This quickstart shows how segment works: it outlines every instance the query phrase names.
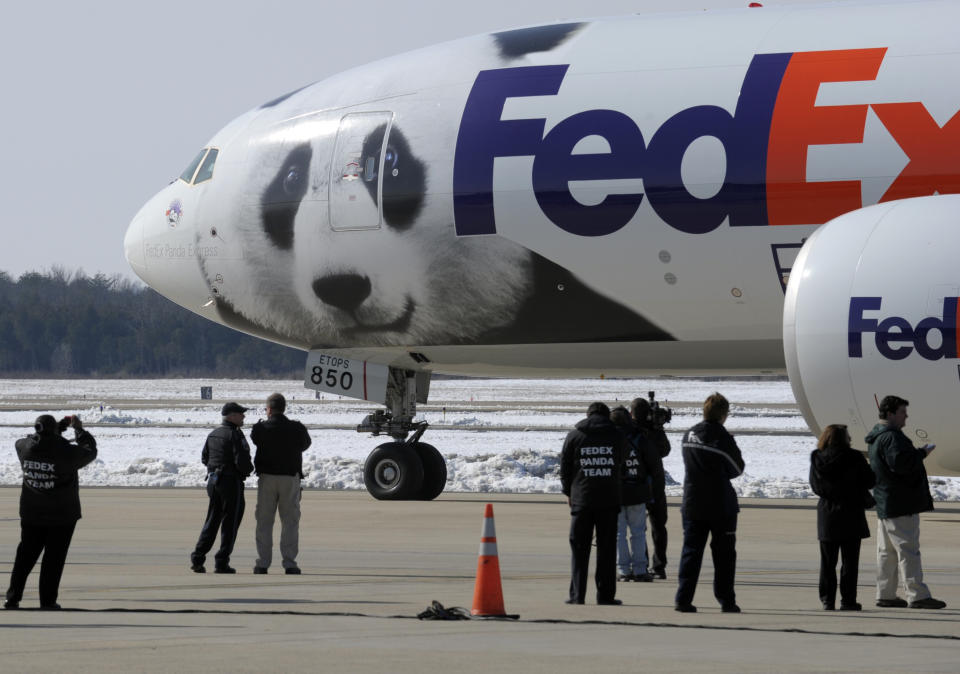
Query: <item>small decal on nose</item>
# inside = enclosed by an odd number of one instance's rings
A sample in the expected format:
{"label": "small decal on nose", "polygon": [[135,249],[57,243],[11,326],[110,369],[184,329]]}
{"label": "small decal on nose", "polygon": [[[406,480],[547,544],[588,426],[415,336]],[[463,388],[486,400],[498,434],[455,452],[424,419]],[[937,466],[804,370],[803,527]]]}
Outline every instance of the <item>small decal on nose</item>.
{"label": "small decal on nose", "polygon": [[348,182],[359,179],[360,167],[359,163],[355,161],[350,161],[345,167],[342,172],[341,179]]}
{"label": "small decal on nose", "polygon": [[182,204],[179,199],[175,199],[170,204],[168,208],[165,212],[165,216],[170,227],[175,227],[182,216]]}

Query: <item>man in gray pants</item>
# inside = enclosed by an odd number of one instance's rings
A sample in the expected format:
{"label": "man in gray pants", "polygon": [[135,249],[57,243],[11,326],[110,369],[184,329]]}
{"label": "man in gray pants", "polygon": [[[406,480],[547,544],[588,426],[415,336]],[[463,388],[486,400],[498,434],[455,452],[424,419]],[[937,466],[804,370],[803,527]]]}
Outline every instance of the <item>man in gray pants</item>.
{"label": "man in gray pants", "polygon": [[256,423],[251,430],[251,439],[257,448],[254,463],[259,478],[256,509],[256,542],[258,558],[253,571],[257,574],[266,574],[272,559],[274,514],[279,511],[281,523],[280,550],[285,573],[289,575],[301,574],[297,563],[302,467],[302,452],[311,445],[311,439],[304,425],[285,416],[286,400],[280,393],[274,393],[267,398],[267,420]]}
{"label": "man in gray pants", "polygon": [[[882,421],[875,426],[866,437],[870,464],[876,476],[876,483],[873,491],[878,519],[877,534],[877,606],[885,608],[906,607],[921,609],[943,609],[947,603],[933,597],[923,578],[919,541],[920,531],[919,513],[934,510],[924,460],[935,449],[931,443],[917,449],[902,430],[908,417],[907,411],[908,401],[897,396],[885,396],[879,404],[879,416]],[[897,596],[897,589],[902,586],[905,590],[906,599]]]}

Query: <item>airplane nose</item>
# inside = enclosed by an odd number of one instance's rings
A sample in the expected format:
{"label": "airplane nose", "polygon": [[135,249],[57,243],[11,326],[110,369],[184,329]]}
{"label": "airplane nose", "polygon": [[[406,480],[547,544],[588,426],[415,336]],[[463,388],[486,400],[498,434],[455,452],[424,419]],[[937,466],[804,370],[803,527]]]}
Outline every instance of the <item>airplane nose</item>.
{"label": "airplane nose", "polygon": [[196,254],[195,229],[195,203],[188,209],[184,203],[186,195],[178,191],[179,186],[175,183],[157,194],[144,205],[129,224],[124,240],[125,256],[134,272],[148,285],[169,299],[191,310],[199,312],[211,299],[211,293],[202,275],[199,261]]}
{"label": "airplane nose", "polygon": [[125,257],[128,263],[138,276],[142,277],[146,271],[146,267],[143,240],[143,214],[141,210],[134,218],[129,225],[125,235],[123,244]]}

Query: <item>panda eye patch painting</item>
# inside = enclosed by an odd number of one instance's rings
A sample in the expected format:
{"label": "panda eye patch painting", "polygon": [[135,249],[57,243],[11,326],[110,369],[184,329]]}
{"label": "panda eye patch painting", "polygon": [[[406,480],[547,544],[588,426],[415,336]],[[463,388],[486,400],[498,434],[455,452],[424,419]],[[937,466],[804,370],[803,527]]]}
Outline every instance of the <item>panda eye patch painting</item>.
{"label": "panda eye patch painting", "polygon": [[306,143],[293,148],[285,158],[276,174],[261,196],[261,218],[263,229],[272,243],[279,249],[288,250],[292,248],[294,235],[294,222],[301,202],[307,191],[309,184],[309,172],[312,155],[312,147]]}
{"label": "panda eye patch painting", "polygon": [[384,141],[385,125],[380,125],[368,134],[363,143],[361,154],[363,158],[361,165],[365,167],[364,183],[371,197],[376,205],[378,184],[382,195],[382,216],[388,226],[401,231],[410,227],[415,221],[421,210],[426,190],[426,171],[424,163],[414,155],[404,134],[394,125],[391,129],[385,146]]}

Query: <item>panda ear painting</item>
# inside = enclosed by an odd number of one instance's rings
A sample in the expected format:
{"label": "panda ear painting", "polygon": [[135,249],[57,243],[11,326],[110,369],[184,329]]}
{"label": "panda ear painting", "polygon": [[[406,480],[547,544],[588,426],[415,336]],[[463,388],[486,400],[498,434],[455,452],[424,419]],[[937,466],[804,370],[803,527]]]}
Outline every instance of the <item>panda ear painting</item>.
{"label": "panda ear painting", "polygon": [[588,23],[581,22],[541,26],[495,33],[493,35],[502,58],[507,59],[516,59],[532,53],[551,51],[569,39]]}

